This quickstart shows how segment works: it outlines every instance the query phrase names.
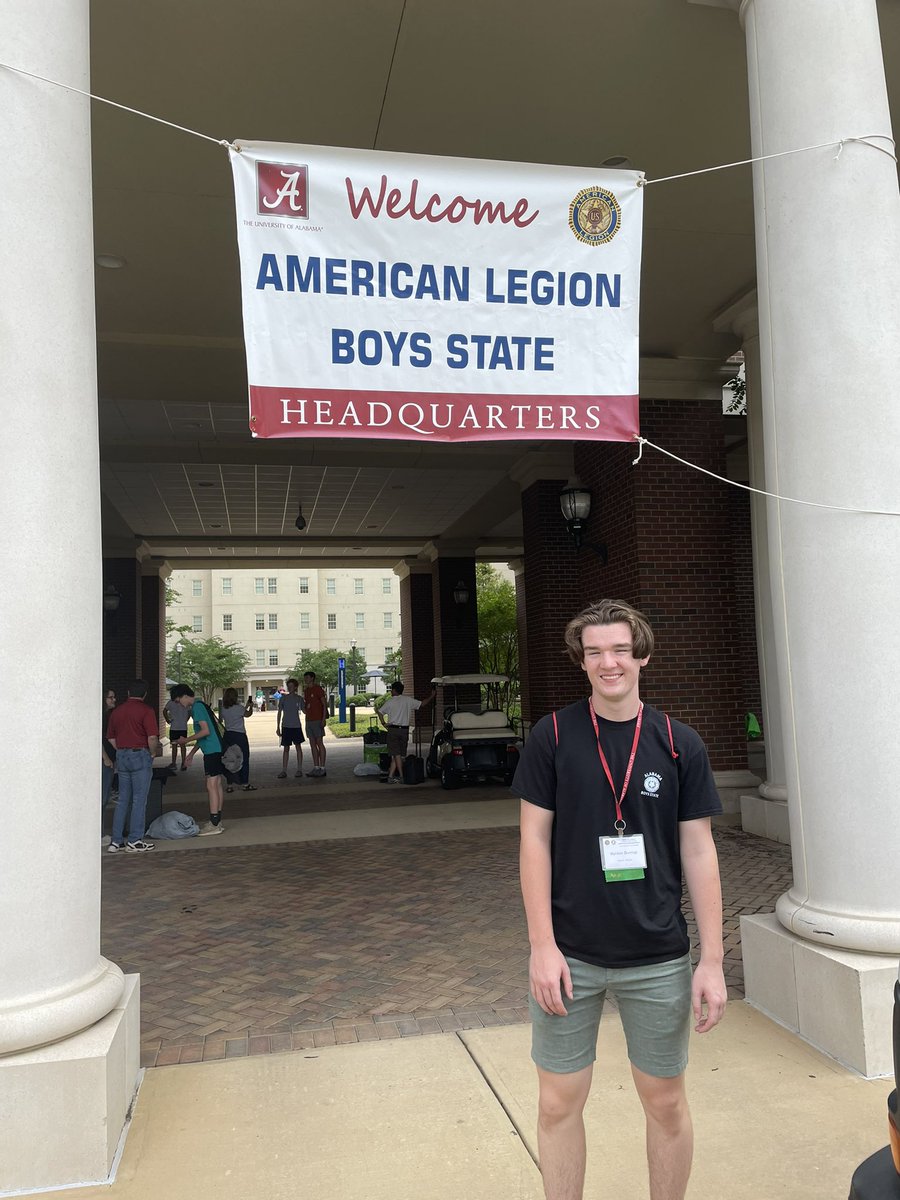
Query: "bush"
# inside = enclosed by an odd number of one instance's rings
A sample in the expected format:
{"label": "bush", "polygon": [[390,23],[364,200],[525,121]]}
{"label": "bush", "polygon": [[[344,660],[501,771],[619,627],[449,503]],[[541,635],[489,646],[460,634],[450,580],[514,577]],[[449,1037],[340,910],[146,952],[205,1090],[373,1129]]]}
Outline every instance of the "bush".
{"label": "bush", "polygon": [[341,738],[361,737],[368,727],[361,722],[357,722],[357,726],[354,732],[350,731],[349,721],[341,723],[338,717],[335,717],[326,719],[326,725],[336,737]]}
{"label": "bush", "polygon": [[359,693],[352,696],[348,696],[347,701],[347,705],[362,706],[370,706],[371,700],[368,694],[364,693]]}

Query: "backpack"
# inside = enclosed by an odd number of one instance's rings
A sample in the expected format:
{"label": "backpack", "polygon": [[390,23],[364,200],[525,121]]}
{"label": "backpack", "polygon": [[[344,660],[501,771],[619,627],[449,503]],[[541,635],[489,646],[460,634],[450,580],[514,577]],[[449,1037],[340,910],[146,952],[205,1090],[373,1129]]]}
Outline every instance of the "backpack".
{"label": "backpack", "polygon": [[205,701],[195,701],[195,706],[198,703],[202,705],[206,714],[205,720],[209,728],[210,732],[214,732],[218,737],[221,745],[224,749],[225,739],[225,730],[224,726],[219,718]]}
{"label": "backpack", "polygon": [[222,754],[222,765],[225,770],[231,774],[237,774],[243,765],[244,757],[243,751],[241,747],[235,744],[230,744],[224,750]]}

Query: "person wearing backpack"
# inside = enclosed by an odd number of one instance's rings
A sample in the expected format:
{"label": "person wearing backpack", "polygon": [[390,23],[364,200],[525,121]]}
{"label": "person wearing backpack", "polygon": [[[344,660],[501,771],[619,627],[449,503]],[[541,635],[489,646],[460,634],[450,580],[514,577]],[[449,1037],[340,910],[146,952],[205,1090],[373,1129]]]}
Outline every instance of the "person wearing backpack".
{"label": "person wearing backpack", "polygon": [[[538,1147],[547,1200],[581,1200],[585,1166],[584,1106],[589,1095],[601,1012],[607,990],[617,997],[634,1083],[644,1111],[651,1196],[683,1200],[691,1168],[692,1128],[684,1084],[692,1010],[696,1033],[706,1034],[722,1019],[727,995],[723,971],[722,905],[717,856],[709,822],[722,808],[704,745],[695,730],[642,703],[639,693],[640,673],[652,654],[655,639],[645,616],[623,601],[599,600],[566,626],[565,641],[570,659],[586,673],[591,696],[537,721],[523,751],[511,788],[521,799],[520,873],[531,951],[529,975],[533,1058],[539,1077]],[[681,908],[683,875],[699,932],[699,960],[692,974],[687,927]]]}
{"label": "person wearing backpack", "polygon": [[226,792],[231,794],[235,783],[240,783],[245,791],[257,790],[255,786],[249,783],[249,769],[250,753],[249,742],[245,728],[245,719],[253,715],[254,708],[253,697],[249,697],[245,705],[237,701],[237,690],[232,687],[225,690],[220,710],[220,716],[225,729],[223,743],[226,750],[230,746],[238,746],[242,752],[242,761],[238,772],[226,772],[227,780]]}
{"label": "person wearing backpack", "polygon": [[186,764],[190,765],[198,749],[203,753],[204,770],[209,804],[209,821],[200,827],[199,836],[208,836],[224,833],[224,827],[221,820],[224,802],[222,754],[223,750],[223,734],[211,709],[204,701],[196,699],[194,691],[187,684],[177,684],[171,691],[172,701],[181,705],[190,715],[194,731],[191,735],[184,735],[182,744],[196,743],[187,755]]}

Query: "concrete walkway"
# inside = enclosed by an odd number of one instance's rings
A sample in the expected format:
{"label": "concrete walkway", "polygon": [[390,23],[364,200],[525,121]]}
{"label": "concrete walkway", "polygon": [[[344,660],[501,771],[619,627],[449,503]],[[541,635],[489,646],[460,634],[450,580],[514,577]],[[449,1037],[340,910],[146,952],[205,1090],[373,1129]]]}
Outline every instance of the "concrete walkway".
{"label": "concrete walkway", "polygon": [[[326,1195],[343,1200],[537,1200],[542,1196],[535,1146],[536,1086],[525,1007],[527,950],[516,880],[516,801],[498,787],[445,793],[435,784],[390,788],[352,775],[361,743],[331,743],[328,779],[276,780],[281,760],[264,716],[255,725],[252,777],[261,791],[227,797],[225,835],[159,844],[154,855],[104,858],[103,952],[141,977],[145,1075],[114,1183],[47,1194],[133,1200],[269,1200]],[[788,852],[725,825],[717,830],[725,892],[726,967],[731,999],[724,1023],[708,1037],[694,1037],[689,1083],[697,1136],[696,1166],[689,1194],[697,1200],[845,1200],[854,1166],[884,1143],[888,1081],[863,1082],[744,1004],[738,921],[741,912],[769,911],[790,874]],[[608,1006],[601,1030],[595,1086],[586,1114],[590,1155],[586,1197],[646,1197],[642,1116],[632,1088],[618,1015]],[[166,807],[203,807],[202,768],[198,760],[166,789]]]}

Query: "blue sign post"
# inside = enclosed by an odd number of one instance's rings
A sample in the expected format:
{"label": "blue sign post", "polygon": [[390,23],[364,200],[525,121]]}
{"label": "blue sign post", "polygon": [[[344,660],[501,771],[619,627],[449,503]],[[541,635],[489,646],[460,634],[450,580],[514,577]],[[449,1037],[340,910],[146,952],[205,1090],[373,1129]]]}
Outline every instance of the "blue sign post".
{"label": "blue sign post", "polygon": [[342,723],[346,722],[346,665],[345,658],[340,657],[338,661],[339,712],[339,721]]}

